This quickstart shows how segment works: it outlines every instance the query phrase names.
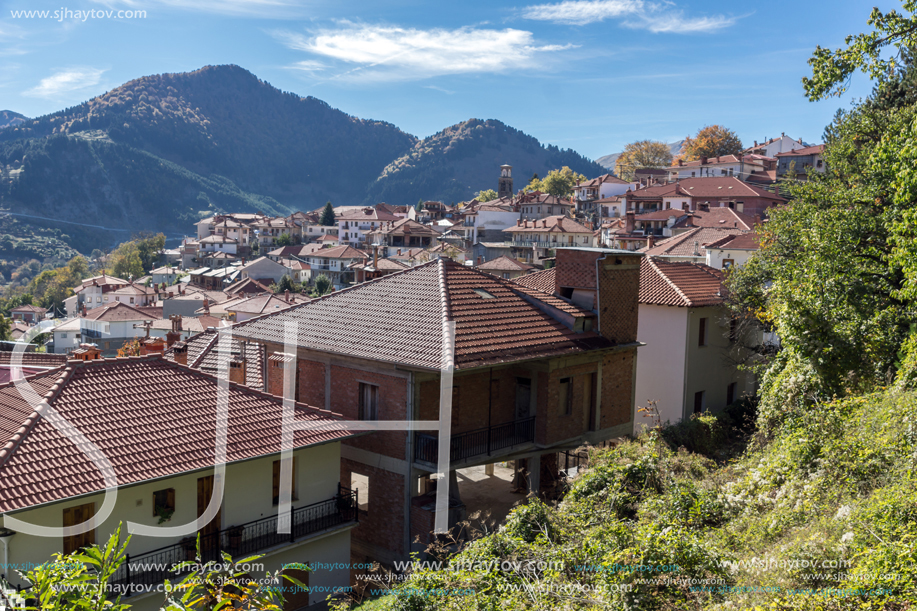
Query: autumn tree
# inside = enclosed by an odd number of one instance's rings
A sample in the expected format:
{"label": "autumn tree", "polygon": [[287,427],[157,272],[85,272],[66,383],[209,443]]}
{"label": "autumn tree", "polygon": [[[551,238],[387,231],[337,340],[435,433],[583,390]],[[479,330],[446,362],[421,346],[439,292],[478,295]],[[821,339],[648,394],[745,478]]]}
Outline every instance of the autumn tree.
{"label": "autumn tree", "polygon": [[573,189],[577,184],[586,180],[584,175],[576,173],[567,166],[563,166],[560,170],[551,170],[545,178],[541,179],[535,178],[526,186],[525,191],[529,192],[536,191],[549,194],[561,198],[567,198],[573,196]]}
{"label": "autumn tree", "polygon": [[615,162],[615,172],[618,177],[624,180],[632,180],[636,169],[647,167],[656,168],[669,166],[672,162],[673,157],[669,145],[662,142],[647,140],[642,140],[625,145],[624,151]]}
{"label": "autumn tree", "polygon": [[485,189],[487,190],[482,190],[476,193],[474,197],[478,202],[487,202],[492,201],[498,199],[498,194],[495,190],[491,189]]}
{"label": "autumn tree", "polygon": [[110,261],[110,268],[113,275],[120,278],[127,279],[130,277],[137,278],[143,276],[144,270],[139,250],[136,242],[131,241],[123,243],[111,254]]}
{"label": "autumn tree", "polygon": [[694,138],[688,137],[685,141],[681,153],[678,158],[686,161],[690,161],[705,157],[714,157],[728,155],[739,155],[743,150],[743,145],[737,134],[728,128],[718,125],[711,125],[700,129]]}

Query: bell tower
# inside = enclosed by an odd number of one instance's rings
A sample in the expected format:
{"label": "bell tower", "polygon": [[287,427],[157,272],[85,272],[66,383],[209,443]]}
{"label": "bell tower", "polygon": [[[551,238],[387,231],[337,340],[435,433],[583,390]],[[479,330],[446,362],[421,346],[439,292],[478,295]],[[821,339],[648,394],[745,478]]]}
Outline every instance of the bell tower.
{"label": "bell tower", "polygon": [[501,165],[501,171],[498,186],[498,197],[503,198],[503,197],[512,198],[513,194],[512,165]]}

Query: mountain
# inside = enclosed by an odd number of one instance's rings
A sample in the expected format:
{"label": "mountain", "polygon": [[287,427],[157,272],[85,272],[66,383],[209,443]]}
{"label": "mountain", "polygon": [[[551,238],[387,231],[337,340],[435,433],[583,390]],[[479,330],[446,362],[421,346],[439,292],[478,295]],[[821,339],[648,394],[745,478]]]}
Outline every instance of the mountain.
{"label": "mountain", "polygon": [[[614,170],[617,158],[623,153],[619,152],[600,157],[596,161],[597,163],[610,170]],[[670,143],[668,145],[672,153],[673,157],[681,153],[685,140],[681,140],[676,142]]]}
{"label": "mountain", "polygon": [[13,111],[3,110],[0,113],[0,129],[20,124],[26,121],[27,117]]}
{"label": "mountain", "polygon": [[446,129],[415,144],[411,150],[388,165],[379,177],[368,189],[366,203],[382,201],[398,205],[414,204],[420,199],[434,199],[449,203],[470,199],[479,189],[496,188],[500,164],[513,165],[514,187],[517,191],[526,185],[534,174],[544,177],[550,170],[566,166],[589,177],[598,176],[606,172],[602,166],[569,149],[561,149],[553,145],[543,146],[537,139],[496,120],[470,119]]}
{"label": "mountain", "polygon": [[194,72],[145,76],[76,106],[35,119],[14,117],[0,132],[0,210],[26,219],[31,226],[51,229],[81,251],[110,246],[138,231],[162,231],[172,238],[191,233],[193,221],[215,212],[230,210],[285,214],[295,210],[314,210],[330,199],[336,205],[387,202],[414,204],[418,199],[452,201],[468,199],[479,189],[495,188],[500,164],[514,165],[519,188],[535,173],[542,175],[564,165],[591,176],[605,173],[602,167],[570,150],[541,145],[536,139],[497,121],[468,120],[421,141],[389,123],[353,117],[318,99],[283,92],[236,65],[206,66]]}

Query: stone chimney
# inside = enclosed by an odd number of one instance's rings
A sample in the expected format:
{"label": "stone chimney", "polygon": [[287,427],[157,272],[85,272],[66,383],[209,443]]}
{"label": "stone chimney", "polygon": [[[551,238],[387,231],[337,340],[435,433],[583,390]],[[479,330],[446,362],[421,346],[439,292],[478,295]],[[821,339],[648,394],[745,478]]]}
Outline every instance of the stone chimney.
{"label": "stone chimney", "polygon": [[629,234],[634,231],[635,221],[635,211],[631,210],[627,210],[625,214],[625,233]]}
{"label": "stone chimney", "polygon": [[234,356],[229,362],[229,381],[244,386],[246,382],[246,360],[241,356]]}
{"label": "stone chimney", "polygon": [[174,361],[179,364],[187,366],[188,348],[187,343],[180,341],[175,343],[172,347],[173,351]]}

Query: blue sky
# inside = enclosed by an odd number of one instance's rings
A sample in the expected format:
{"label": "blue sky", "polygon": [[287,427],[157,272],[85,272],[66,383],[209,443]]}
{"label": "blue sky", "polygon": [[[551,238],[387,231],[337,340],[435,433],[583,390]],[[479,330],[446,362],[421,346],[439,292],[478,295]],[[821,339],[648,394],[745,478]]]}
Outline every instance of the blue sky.
{"label": "blue sky", "polygon": [[[0,107],[35,117],[76,104],[142,75],[193,70],[209,64],[238,64],[282,90],[314,96],[352,115],[388,121],[421,138],[468,118],[499,119],[546,142],[574,149],[594,159],[637,139],[678,140],[714,122],[734,129],[747,144],[783,133],[815,143],[837,108],[870,90],[866,78],[856,77],[844,98],[811,103],[804,98],[800,78],[808,73],[807,60],[816,45],[836,48],[846,35],[863,31],[873,2],[822,1],[753,3],[720,1],[578,0],[527,3],[382,1],[364,2],[295,2],[291,0],[0,0]],[[12,17],[12,10],[64,10],[63,19]],[[105,11],[146,11],[144,18],[108,18]],[[901,6],[894,2],[878,2],[883,11]],[[76,11],[97,11],[86,19]]]}

